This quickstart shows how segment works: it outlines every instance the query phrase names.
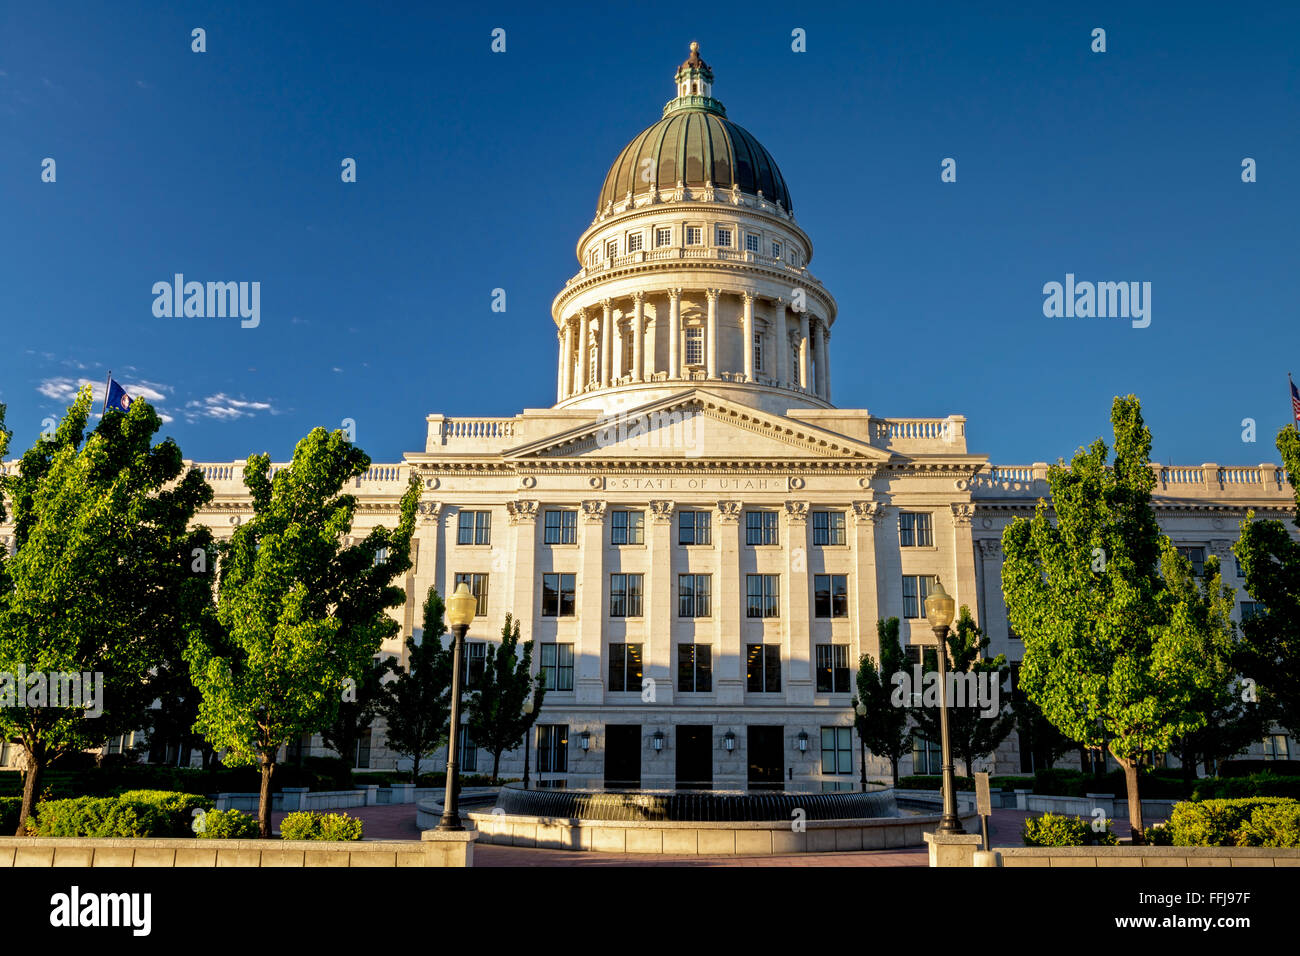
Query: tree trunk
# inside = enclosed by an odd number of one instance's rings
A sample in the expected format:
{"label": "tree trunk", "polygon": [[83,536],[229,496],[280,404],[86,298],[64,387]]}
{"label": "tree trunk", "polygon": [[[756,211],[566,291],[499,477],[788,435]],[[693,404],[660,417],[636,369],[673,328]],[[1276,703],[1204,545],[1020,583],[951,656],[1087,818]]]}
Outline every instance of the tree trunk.
{"label": "tree trunk", "polygon": [[38,788],[44,767],[44,748],[37,745],[36,749],[26,749],[26,763],[21,808],[15,836],[22,837],[26,835],[26,822],[35,811],[35,803],[39,792]]}
{"label": "tree trunk", "polygon": [[491,783],[494,787],[499,784],[498,774],[499,768],[500,752],[496,752],[494,755],[492,776]]}
{"label": "tree trunk", "polygon": [[899,758],[891,758],[891,765],[892,779],[894,788],[898,788],[899,778],[899,773],[898,768]]}
{"label": "tree trunk", "polygon": [[1196,753],[1189,748],[1183,748],[1179,754],[1181,764],[1183,796],[1190,799],[1193,792],[1195,780],[1195,771]]}
{"label": "tree trunk", "polygon": [[275,763],[263,757],[261,769],[261,780],[258,815],[259,827],[259,838],[268,839],[272,838],[271,819],[271,807],[272,803],[271,790],[272,775],[275,768]]}
{"label": "tree trunk", "polygon": [[1139,790],[1137,761],[1132,759],[1124,759],[1116,755],[1117,760],[1123,768],[1125,775],[1130,825],[1133,845],[1141,845],[1145,844],[1143,827],[1142,810]]}
{"label": "tree trunk", "polygon": [[413,755],[413,763],[411,773],[411,781],[418,786],[419,779],[420,754],[417,753]]}

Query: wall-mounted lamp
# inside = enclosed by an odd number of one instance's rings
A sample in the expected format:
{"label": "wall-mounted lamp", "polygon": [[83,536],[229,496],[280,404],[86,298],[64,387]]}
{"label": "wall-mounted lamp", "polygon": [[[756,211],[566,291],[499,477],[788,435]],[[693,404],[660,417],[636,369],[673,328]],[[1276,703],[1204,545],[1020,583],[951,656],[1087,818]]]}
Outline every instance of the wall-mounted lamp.
{"label": "wall-mounted lamp", "polygon": [[588,751],[590,746],[591,733],[585,730],[580,733],[579,738],[580,746],[583,751]]}
{"label": "wall-mounted lamp", "polygon": [[730,730],[724,735],[723,740],[724,746],[727,751],[734,751],[736,742],[736,735]]}
{"label": "wall-mounted lamp", "polygon": [[796,739],[797,747],[800,752],[806,752],[808,747],[809,737],[806,731],[801,731]]}
{"label": "wall-mounted lamp", "polygon": [[657,730],[653,735],[651,739],[654,750],[660,751],[664,748],[665,736],[661,730]]}

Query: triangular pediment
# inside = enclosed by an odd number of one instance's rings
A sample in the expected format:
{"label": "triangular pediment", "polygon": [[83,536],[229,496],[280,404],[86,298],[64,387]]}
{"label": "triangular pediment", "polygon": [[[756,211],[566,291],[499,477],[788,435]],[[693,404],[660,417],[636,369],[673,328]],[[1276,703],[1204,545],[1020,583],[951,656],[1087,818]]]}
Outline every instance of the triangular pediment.
{"label": "triangular pediment", "polygon": [[786,460],[802,458],[873,462],[890,461],[891,453],[822,428],[723,398],[696,387],[594,422],[589,422],[506,451],[504,457],[515,461],[583,458],[596,460],[669,459]]}

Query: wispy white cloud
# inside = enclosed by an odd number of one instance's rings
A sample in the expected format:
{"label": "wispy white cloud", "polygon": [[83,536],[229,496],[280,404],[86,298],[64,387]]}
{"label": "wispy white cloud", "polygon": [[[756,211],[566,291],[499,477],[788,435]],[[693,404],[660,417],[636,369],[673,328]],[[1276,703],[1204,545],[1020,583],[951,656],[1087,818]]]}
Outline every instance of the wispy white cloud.
{"label": "wispy white cloud", "polygon": [[276,411],[269,402],[250,401],[231,397],[222,392],[197,400],[186,401],[184,413],[188,421],[194,422],[204,418],[221,421],[232,421],[253,416],[264,411],[274,415]]}
{"label": "wispy white cloud", "polygon": [[[38,394],[64,404],[71,402],[81,388],[87,385],[91,386],[95,404],[99,405],[103,402],[106,382],[102,380],[97,381],[86,378],[56,377],[42,380],[37,387]],[[172,385],[144,381],[136,382],[118,380],[131,398],[143,398],[150,402],[164,423],[169,423],[175,420],[160,404],[168,401],[167,394],[173,391]],[[94,411],[96,418],[100,412]]]}

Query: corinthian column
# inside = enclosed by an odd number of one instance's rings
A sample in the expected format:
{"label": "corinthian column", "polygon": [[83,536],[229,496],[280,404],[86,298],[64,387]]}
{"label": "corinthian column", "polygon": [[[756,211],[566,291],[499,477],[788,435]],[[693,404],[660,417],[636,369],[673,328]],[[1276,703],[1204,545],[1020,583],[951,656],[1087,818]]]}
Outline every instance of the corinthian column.
{"label": "corinthian column", "polygon": [[708,378],[712,379],[717,378],[718,367],[717,358],[717,307],[720,290],[710,289],[706,290],[707,304],[706,349],[706,373]]}
{"label": "corinthian column", "polygon": [[681,288],[675,288],[668,291],[669,298],[668,343],[669,347],[668,362],[668,377],[673,380],[680,377],[679,347],[680,305]]}
{"label": "corinthian column", "polygon": [[754,381],[754,350],[753,345],[754,335],[753,294],[745,291],[742,295],[743,306],[742,329],[742,345],[744,361],[743,368],[746,382]]}
{"label": "corinthian column", "polygon": [[590,364],[589,329],[588,318],[585,310],[579,310],[577,322],[578,370],[578,381],[574,392],[580,392],[586,389],[590,378]]}
{"label": "corinthian column", "polygon": [[558,356],[557,377],[557,402],[562,401],[564,397],[564,378],[567,347],[567,335],[562,325],[557,331]]}
{"label": "corinthian column", "polygon": [[775,384],[779,387],[784,387],[788,379],[790,370],[789,339],[785,315],[785,299],[777,298],[774,304],[773,333],[776,365],[774,372]]}
{"label": "corinthian column", "polygon": [[816,394],[823,399],[827,398],[826,390],[825,359],[825,343],[824,324],[819,317],[813,326],[815,367],[815,386]]}
{"label": "corinthian column", "polygon": [[643,356],[644,318],[644,293],[639,291],[634,293],[634,311],[632,329],[633,341],[632,370],[632,378],[634,382],[642,381],[644,365]]}
{"label": "corinthian column", "polygon": [[810,339],[809,324],[809,317],[807,311],[800,311],[800,316],[798,385],[805,390],[809,390],[809,343]]}
{"label": "corinthian column", "polygon": [[608,388],[610,384],[611,366],[611,338],[612,302],[609,298],[602,301],[603,314],[601,320],[600,359],[600,387]]}

